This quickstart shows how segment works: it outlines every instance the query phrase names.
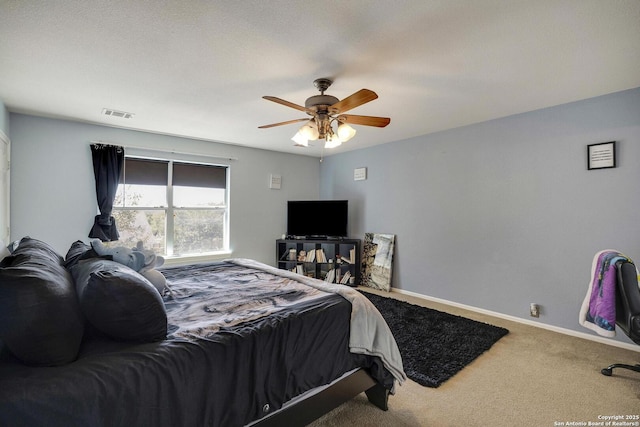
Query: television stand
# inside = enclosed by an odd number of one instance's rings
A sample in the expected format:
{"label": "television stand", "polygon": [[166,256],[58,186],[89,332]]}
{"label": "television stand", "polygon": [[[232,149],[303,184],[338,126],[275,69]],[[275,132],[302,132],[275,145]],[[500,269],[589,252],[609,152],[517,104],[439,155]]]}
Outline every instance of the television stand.
{"label": "television stand", "polygon": [[360,239],[338,238],[340,237],[306,238],[302,239],[297,238],[277,239],[276,244],[277,267],[310,277],[333,283],[339,283],[351,286],[360,285],[361,243]]}

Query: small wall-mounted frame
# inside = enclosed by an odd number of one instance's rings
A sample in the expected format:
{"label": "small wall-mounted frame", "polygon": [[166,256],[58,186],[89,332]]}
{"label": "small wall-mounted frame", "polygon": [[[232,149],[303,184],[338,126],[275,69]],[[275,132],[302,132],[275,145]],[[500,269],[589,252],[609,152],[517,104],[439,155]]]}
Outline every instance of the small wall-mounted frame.
{"label": "small wall-mounted frame", "polygon": [[367,178],[367,168],[365,167],[362,167],[354,169],[354,181],[359,181],[368,179]]}
{"label": "small wall-mounted frame", "polygon": [[281,189],[282,179],[281,175],[271,174],[270,173],[269,182],[269,188],[272,189]]}
{"label": "small wall-mounted frame", "polygon": [[597,169],[612,168],[616,168],[616,145],[615,141],[593,144],[587,146],[587,162],[588,170]]}

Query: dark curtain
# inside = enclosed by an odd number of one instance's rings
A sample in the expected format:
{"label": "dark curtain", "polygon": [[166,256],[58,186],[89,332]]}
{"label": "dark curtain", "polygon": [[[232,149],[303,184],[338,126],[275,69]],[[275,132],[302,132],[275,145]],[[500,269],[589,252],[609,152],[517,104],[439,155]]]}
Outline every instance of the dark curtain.
{"label": "dark curtain", "polygon": [[93,226],[89,234],[89,238],[97,238],[103,241],[115,241],[119,239],[119,234],[117,230],[115,220],[112,215],[112,212],[115,196],[124,164],[124,151],[123,147],[100,144],[92,144],[91,148],[96,188],[97,203],[99,208],[100,214],[95,217]]}

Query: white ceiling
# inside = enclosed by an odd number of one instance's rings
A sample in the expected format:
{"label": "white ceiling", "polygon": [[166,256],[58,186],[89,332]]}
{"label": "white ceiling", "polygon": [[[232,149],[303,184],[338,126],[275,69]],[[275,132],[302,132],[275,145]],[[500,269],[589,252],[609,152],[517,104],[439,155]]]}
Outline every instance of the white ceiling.
{"label": "white ceiling", "polygon": [[[640,0],[356,0],[342,1],[272,0],[170,1],[114,0],[110,1],[78,0],[56,1],[0,0],[0,98],[10,111],[68,119],[315,156],[321,156],[320,140],[311,148],[294,147],[291,138],[300,124],[258,130],[260,125],[306,117],[304,113],[260,98],[269,94],[303,106],[306,98],[318,93],[312,82],[318,77],[331,77],[335,82],[327,93],[342,99],[363,87],[375,91],[380,98],[348,112],[352,114],[391,117],[391,124],[384,129],[354,125],[359,133],[350,141],[324,155],[381,144],[640,86]],[[132,120],[101,115],[104,107],[134,113]]]}

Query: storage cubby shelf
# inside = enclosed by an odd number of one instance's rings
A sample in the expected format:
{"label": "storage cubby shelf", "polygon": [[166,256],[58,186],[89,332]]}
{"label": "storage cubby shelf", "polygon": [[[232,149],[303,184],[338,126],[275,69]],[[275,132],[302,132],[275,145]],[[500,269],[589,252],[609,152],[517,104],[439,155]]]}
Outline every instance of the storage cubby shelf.
{"label": "storage cubby shelf", "polygon": [[357,239],[324,240],[320,239],[277,239],[276,244],[277,268],[289,270],[310,277],[333,283],[339,283],[351,286],[357,286],[360,282],[360,270],[361,256],[360,247],[361,241]]}

